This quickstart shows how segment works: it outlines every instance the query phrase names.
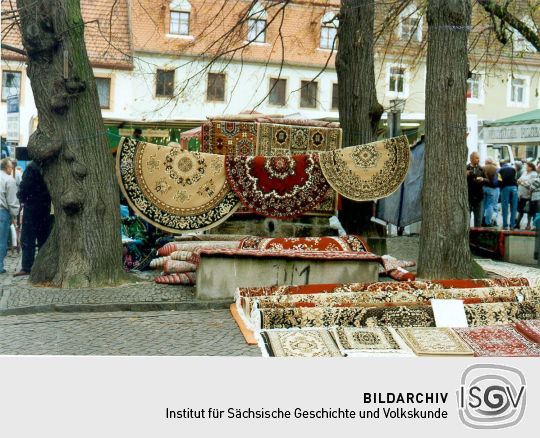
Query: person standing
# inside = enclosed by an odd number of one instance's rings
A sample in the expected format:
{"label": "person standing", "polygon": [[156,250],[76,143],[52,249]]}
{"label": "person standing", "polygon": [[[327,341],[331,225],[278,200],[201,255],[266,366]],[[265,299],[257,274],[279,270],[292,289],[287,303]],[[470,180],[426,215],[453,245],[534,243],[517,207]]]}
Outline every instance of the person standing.
{"label": "person standing", "polygon": [[525,171],[517,181],[518,187],[518,216],[516,222],[516,228],[519,229],[521,221],[525,213],[526,208],[528,204],[527,217],[527,224],[526,229],[530,231],[531,225],[531,220],[533,216],[530,205],[531,193],[531,185],[533,180],[537,177],[536,166],[531,162],[527,162],[525,166]]}
{"label": "person standing", "polygon": [[41,168],[36,162],[31,161],[24,172],[17,195],[20,201],[23,205],[23,213],[21,237],[22,257],[22,266],[21,271],[17,272],[14,276],[22,276],[30,274],[34,261],[35,256],[36,240],[38,249],[44,245],[49,235],[51,223],[50,217],[51,203],[51,198],[41,172]]}
{"label": "person standing", "polygon": [[5,158],[0,161],[0,274],[4,274],[6,271],[4,267],[4,260],[7,253],[8,244],[8,240],[10,233],[10,227],[13,221],[17,216],[19,211],[19,202],[16,195],[16,186],[15,181],[11,175],[12,163],[9,158]]}
{"label": "person standing", "polygon": [[488,227],[494,226],[493,221],[493,216],[496,211],[497,213],[497,208],[500,192],[498,185],[498,173],[497,168],[493,161],[488,158],[484,167],[484,171],[485,177],[483,189],[484,197],[483,201],[484,211],[484,225]]}
{"label": "person standing", "polygon": [[474,227],[480,227],[482,223],[482,218],[483,186],[485,177],[483,169],[479,164],[480,159],[478,152],[473,152],[470,156],[470,162],[467,166],[467,176],[468,192],[469,208],[473,215],[474,221]]}
{"label": "person standing", "polygon": [[[501,176],[500,186],[501,190],[501,202],[503,221],[503,229],[514,229],[516,225],[516,219],[518,200],[518,196],[516,174],[516,169],[510,165],[508,161],[502,161],[499,171],[499,175]],[[508,211],[510,208],[510,225],[508,222]]]}

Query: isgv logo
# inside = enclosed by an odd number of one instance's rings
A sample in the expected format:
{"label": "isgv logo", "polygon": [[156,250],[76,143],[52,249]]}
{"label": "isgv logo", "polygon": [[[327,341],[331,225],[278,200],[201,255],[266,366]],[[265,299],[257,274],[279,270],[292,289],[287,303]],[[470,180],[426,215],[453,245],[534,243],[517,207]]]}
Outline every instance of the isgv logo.
{"label": "isgv logo", "polygon": [[526,405],[526,385],[523,373],[517,369],[509,366],[489,364],[476,364],[467,368],[462,375],[460,388],[457,392],[459,413],[461,421],[466,425],[475,429],[501,429],[516,425],[523,417]]}

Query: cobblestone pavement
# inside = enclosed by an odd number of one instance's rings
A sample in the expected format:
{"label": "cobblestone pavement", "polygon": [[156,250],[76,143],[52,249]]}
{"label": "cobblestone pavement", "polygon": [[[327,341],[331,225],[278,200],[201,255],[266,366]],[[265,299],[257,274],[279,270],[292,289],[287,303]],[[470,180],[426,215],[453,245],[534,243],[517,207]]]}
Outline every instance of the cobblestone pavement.
{"label": "cobblestone pavement", "polygon": [[0,317],[0,354],[49,355],[137,355],[260,356],[259,347],[247,345],[228,310],[207,310],[203,311],[137,312],[83,313],[59,314],[55,313]]}
{"label": "cobblestone pavement", "polygon": [[[9,254],[5,262],[7,273],[0,275],[0,312],[35,306],[33,310],[48,306],[50,311],[63,306],[70,313],[56,312],[0,316],[0,354],[101,355],[207,355],[230,356],[261,356],[258,347],[247,345],[228,310],[140,311],[136,312],[122,311],[93,313],[75,311],[78,307],[105,306],[113,304],[187,304],[195,302],[193,288],[157,285],[149,281],[140,284],[97,290],[70,290],[35,288],[28,284],[27,277],[12,277],[18,269],[19,258],[17,254]],[[398,237],[388,239],[389,254],[401,259],[416,260],[418,253],[418,237]]]}

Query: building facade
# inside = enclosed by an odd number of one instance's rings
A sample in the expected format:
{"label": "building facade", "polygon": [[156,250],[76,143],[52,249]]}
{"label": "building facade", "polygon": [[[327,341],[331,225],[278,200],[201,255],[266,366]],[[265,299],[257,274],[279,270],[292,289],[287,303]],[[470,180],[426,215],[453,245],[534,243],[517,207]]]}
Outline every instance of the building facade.
{"label": "building facade", "polygon": [[[85,33],[90,59],[94,68],[103,116],[107,120],[148,123],[176,120],[195,125],[208,117],[254,110],[265,114],[334,120],[339,119],[335,56],[339,1],[331,0],[292,1],[285,6],[283,2],[261,1],[254,6],[251,0],[226,1],[186,0],[81,0],[86,24]],[[422,12],[410,7],[400,12],[395,27],[386,31],[386,35],[378,40],[376,59],[377,92],[379,100],[387,110],[399,101],[404,105],[402,119],[404,128],[422,130],[424,120],[426,68],[423,54],[427,30]],[[468,114],[480,123],[540,108],[539,77],[540,56],[516,38],[513,55],[483,56],[480,49],[472,52],[468,96]],[[20,135],[17,143],[25,145],[36,124],[37,116],[23,57],[2,50],[2,102],[0,110],[0,134],[7,136],[7,106],[5,100],[8,95],[18,93],[20,102]],[[6,42],[21,48],[19,35],[11,31]],[[483,47],[491,53],[499,53],[500,48],[494,42]],[[2,0],[2,10],[8,9],[9,0]],[[478,21],[482,11],[474,11]]]}

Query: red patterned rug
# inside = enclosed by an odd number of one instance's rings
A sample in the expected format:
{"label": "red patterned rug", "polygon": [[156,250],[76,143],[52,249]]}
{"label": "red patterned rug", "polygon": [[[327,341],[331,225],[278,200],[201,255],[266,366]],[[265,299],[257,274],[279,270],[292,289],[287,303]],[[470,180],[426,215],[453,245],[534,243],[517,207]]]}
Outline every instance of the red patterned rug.
{"label": "red patterned rug", "polygon": [[225,161],[227,178],[234,192],[240,199],[243,205],[251,211],[261,215],[280,219],[296,217],[312,209],[321,202],[328,191],[329,187],[319,165],[317,153],[307,155],[279,156],[272,157],[256,156],[226,156]]}
{"label": "red patterned rug", "polygon": [[194,285],[196,281],[195,273],[190,272],[185,273],[175,273],[167,275],[160,276],[155,278],[155,282],[161,284],[171,284],[190,285]]}
{"label": "red patterned rug", "polygon": [[540,344],[540,320],[536,319],[534,320],[518,321],[514,326],[519,332],[531,340],[539,344]]}
{"label": "red patterned rug", "polygon": [[374,282],[343,284],[321,284],[290,286],[276,286],[264,287],[242,288],[238,288],[238,295],[247,297],[251,296],[305,294],[345,292],[360,292],[371,291],[375,292],[388,291],[436,290],[457,288],[461,289],[492,287],[526,286],[530,285],[526,279],[518,278],[498,278],[496,279],[454,280],[442,280],[399,282],[387,281],[389,282]]}
{"label": "red patterned rug", "polygon": [[364,240],[358,236],[354,235],[347,235],[340,237],[333,237],[329,236],[323,237],[311,237],[281,238],[283,237],[271,238],[257,237],[253,236],[244,239],[240,242],[239,249],[254,249],[264,251],[298,250],[299,251],[334,251],[357,252],[369,252],[368,246]]}
{"label": "red patterned rug", "polygon": [[460,336],[473,350],[476,356],[485,356],[500,357],[509,356],[513,357],[532,356],[540,356],[540,345],[533,343],[523,336],[511,326],[506,326],[500,325],[498,326],[489,326],[470,328],[460,328],[454,329]]}
{"label": "red patterned rug", "polygon": [[226,121],[215,120],[208,123],[203,124],[202,131],[202,138],[201,151],[214,154],[223,155],[256,155],[257,151],[257,124],[252,122]]}

